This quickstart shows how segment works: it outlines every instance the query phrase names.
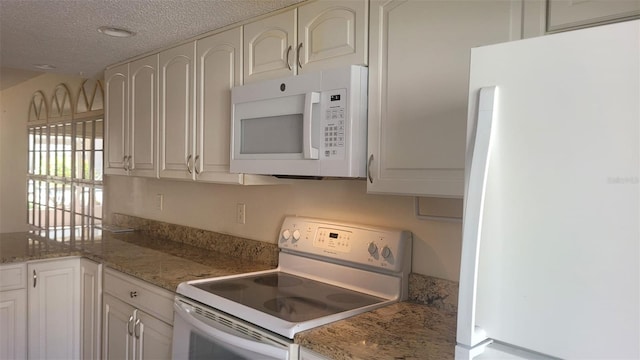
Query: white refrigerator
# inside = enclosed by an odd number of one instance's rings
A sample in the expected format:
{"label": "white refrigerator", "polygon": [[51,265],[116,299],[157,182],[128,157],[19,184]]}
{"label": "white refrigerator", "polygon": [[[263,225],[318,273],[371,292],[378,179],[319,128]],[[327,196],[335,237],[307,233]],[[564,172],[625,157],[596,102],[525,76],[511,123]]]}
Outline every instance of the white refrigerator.
{"label": "white refrigerator", "polygon": [[638,20],[562,33],[473,49],[471,58],[466,185],[456,350],[456,359],[560,358],[577,359],[640,359],[640,24]]}

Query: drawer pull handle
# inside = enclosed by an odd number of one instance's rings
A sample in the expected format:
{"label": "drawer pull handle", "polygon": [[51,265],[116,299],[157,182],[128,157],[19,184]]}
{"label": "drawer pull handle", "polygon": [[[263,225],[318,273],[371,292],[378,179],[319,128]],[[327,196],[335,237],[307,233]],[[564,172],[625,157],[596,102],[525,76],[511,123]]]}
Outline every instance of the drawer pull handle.
{"label": "drawer pull handle", "polygon": [[133,325],[134,317],[132,314],[129,318],[128,324],[127,325],[127,329],[130,336],[133,336]]}
{"label": "drawer pull handle", "polygon": [[36,270],[33,270],[33,286],[35,289],[37,282],[37,277]]}
{"label": "drawer pull handle", "polygon": [[130,293],[130,297],[133,298],[137,297],[137,291],[131,291]]}
{"label": "drawer pull handle", "polygon": [[134,328],[135,330],[135,338],[138,339],[140,338],[140,333],[141,321],[140,319],[136,319]]}

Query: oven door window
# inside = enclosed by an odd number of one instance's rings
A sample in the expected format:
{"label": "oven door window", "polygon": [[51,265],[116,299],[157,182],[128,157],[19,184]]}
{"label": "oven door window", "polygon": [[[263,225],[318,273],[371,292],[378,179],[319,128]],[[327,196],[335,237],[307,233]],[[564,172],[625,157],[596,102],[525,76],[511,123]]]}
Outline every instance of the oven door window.
{"label": "oven door window", "polygon": [[[197,308],[178,301],[174,307],[173,359],[231,359],[235,360],[244,359],[252,360],[256,359],[275,360],[289,359],[290,343],[277,338],[277,335],[257,336],[263,330],[250,328],[247,324],[234,319],[226,318],[223,322],[229,325],[224,325],[212,319],[219,319],[221,315],[211,309]],[[256,336],[250,337],[245,334],[255,332]]]}

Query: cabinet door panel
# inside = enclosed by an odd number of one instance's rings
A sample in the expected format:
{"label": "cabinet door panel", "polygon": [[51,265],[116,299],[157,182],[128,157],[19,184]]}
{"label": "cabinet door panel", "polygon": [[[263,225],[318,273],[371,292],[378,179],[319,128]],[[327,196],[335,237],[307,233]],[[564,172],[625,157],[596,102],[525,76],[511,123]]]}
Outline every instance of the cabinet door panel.
{"label": "cabinet door panel", "polygon": [[133,351],[132,337],[129,333],[129,329],[133,330],[133,320],[134,308],[106,293],[103,298],[104,304],[104,312],[103,316],[104,320],[103,335],[103,359],[108,360],[112,359],[114,360],[131,359]]}
{"label": "cabinet door panel", "polygon": [[157,107],[157,81],[158,55],[153,55],[146,58],[141,59],[130,64],[130,84],[131,88],[130,105],[130,111],[131,165],[132,174],[142,176],[156,176],[156,169]]}
{"label": "cabinet door panel", "polygon": [[603,23],[612,22],[620,19],[640,17],[640,0],[583,0],[579,1],[571,0],[548,0],[548,31],[554,31],[586,26]]}
{"label": "cabinet door panel", "polygon": [[247,24],[244,28],[244,84],[258,80],[281,77],[294,74],[295,63],[295,47],[297,42],[296,33],[296,9],[289,11]]}
{"label": "cabinet door panel", "polygon": [[26,345],[27,333],[27,309],[26,311],[27,292],[24,288],[20,290],[4,291],[0,292],[0,359],[22,359],[26,358],[27,349]]}
{"label": "cabinet door panel", "polygon": [[230,146],[231,98],[231,87],[240,85],[241,71],[242,34],[240,27],[197,41],[197,80],[196,151],[197,159],[196,164],[198,172],[196,178],[200,181],[208,181],[238,183],[242,180],[241,174],[229,174]]}
{"label": "cabinet door panel", "polygon": [[79,259],[70,259],[28,264],[28,273],[34,275],[35,280],[28,288],[28,352],[29,358],[36,359],[48,358],[53,359],[79,359],[80,341],[80,296]]}
{"label": "cabinet door panel", "polygon": [[128,128],[129,124],[128,119],[128,83],[129,65],[125,64],[105,71],[105,98],[106,103],[105,112],[105,136],[106,145],[105,174],[120,175],[124,175],[128,172],[125,169],[125,158],[128,154]]}
{"label": "cabinet door panel", "polygon": [[136,316],[139,321],[137,331],[137,339],[136,354],[135,358],[141,360],[145,359],[162,360],[171,360],[172,327],[165,323],[141,311],[137,311]]}
{"label": "cabinet door panel", "polygon": [[101,326],[102,286],[101,265],[90,260],[84,258],[80,260],[80,267],[82,316],[80,333],[82,334],[81,349],[82,359],[100,359],[100,342],[101,338],[100,333]]}
{"label": "cabinet door panel", "polygon": [[410,1],[373,1],[371,7],[370,26],[371,33],[368,142],[371,165],[369,170],[373,178],[368,184],[368,192],[436,196],[462,196],[464,183],[464,169],[470,51],[472,47],[507,41],[520,37],[520,15],[516,10],[523,8],[517,2],[493,1]]}
{"label": "cabinet door panel", "polygon": [[194,112],[194,67],[195,41],[160,53],[160,121],[160,177],[189,179],[193,177],[188,171],[187,161],[192,161],[193,154],[191,140],[193,129],[192,125]]}
{"label": "cabinet door panel", "polygon": [[320,1],[301,6],[298,10],[298,35],[302,44],[301,54],[297,54],[302,64],[302,69],[298,69],[299,73],[340,66],[354,64],[367,65],[367,57],[368,29],[366,25],[368,13],[368,2],[361,0],[356,1]]}

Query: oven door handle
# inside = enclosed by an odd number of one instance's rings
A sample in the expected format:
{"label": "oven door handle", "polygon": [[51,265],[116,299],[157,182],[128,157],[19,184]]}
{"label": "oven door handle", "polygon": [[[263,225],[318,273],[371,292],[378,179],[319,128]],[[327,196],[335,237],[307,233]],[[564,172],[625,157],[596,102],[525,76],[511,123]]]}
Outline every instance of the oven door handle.
{"label": "oven door handle", "polygon": [[[180,317],[191,326],[198,330],[198,331],[219,342],[230,346],[259,354],[259,355],[272,357],[275,359],[289,359],[289,349],[276,347],[277,346],[251,340],[232,334],[221,329],[205,323],[199,320],[193,312],[193,308],[186,304],[174,302],[174,307],[175,315]],[[218,325],[221,327],[224,325]]]}

